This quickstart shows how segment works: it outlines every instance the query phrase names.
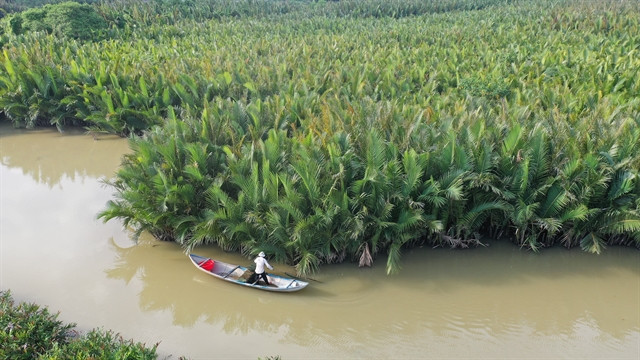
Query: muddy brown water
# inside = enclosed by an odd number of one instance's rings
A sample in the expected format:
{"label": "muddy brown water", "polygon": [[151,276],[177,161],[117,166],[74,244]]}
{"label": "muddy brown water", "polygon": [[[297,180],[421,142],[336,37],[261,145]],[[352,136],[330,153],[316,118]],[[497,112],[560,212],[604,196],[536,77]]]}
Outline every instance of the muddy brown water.
{"label": "muddy brown water", "polygon": [[[284,359],[370,358],[437,359],[484,358],[640,359],[640,251],[614,246],[599,256],[556,248],[533,254],[506,243],[494,241],[488,247],[461,251],[421,248],[403,253],[403,270],[398,276],[385,276],[383,259],[377,259],[373,268],[359,269],[353,264],[325,266],[306,290],[290,294],[268,293],[237,286],[210,277],[194,268],[183,251],[176,244],[159,242],[145,235],[136,244],[117,220],[104,224],[95,217],[112,197],[112,190],[103,185],[103,179],[112,177],[128,147],[127,140],[102,136],[97,140],[76,130],[61,134],[51,130],[24,131],[0,123],[0,289],[11,289],[15,300],[37,302],[60,314],[60,319],[75,323],[82,332],[98,326],[119,332],[122,336],[150,344],[159,343],[160,358],[223,359],[251,359],[279,355]],[[210,247],[201,247],[194,252],[232,263],[249,264],[251,260]],[[275,263],[276,272],[293,272],[290,267]]]}

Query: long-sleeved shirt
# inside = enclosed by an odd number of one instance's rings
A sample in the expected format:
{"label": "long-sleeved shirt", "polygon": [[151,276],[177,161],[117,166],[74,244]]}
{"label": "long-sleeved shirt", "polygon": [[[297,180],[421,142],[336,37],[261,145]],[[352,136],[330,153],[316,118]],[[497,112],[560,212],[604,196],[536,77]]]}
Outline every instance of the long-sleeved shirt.
{"label": "long-sleeved shirt", "polygon": [[273,268],[264,257],[257,257],[254,261],[256,265],[255,272],[255,273],[260,274],[264,273],[265,269],[264,270],[265,265],[271,270],[273,270]]}

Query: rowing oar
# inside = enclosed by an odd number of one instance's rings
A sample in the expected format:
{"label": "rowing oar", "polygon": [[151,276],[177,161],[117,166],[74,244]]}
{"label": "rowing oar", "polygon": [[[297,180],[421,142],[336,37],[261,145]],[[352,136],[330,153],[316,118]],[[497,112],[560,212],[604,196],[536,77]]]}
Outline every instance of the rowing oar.
{"label": "rowing oar", "polygon": [[301,279],[307,280],[311,280],[320,283],[322,283],[322,281],[311,278],[299,276],[293,275],[287,272],[285,272],[286,275],[290,277]]}

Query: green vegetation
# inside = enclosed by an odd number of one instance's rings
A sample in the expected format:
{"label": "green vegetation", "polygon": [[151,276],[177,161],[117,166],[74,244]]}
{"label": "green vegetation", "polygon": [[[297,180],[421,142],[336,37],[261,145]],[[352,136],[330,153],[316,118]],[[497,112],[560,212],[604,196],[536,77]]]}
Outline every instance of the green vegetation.
{"label": "green vegetation", "polygon": [[29,9],[23,12],[13,15],[8,18],[9,26],[13,34],[18,35],[33,32],[42,31],[48,33],[55,32],[57,36],[68,37],[78,39],[91,39],[96,37],[107,28],[107,22],[101,17],[93,6],[70,1],[52,5],[46,5],[42,7]]}
{"label": "green vegetation", "polygon": [[424,244],[466,247],[479,243],[483,237],[504,237],[533,250],[558,244],[598,253],[608,244],[640,245],[640,76],[640,4],[636,2],[452,0],[444,1],[186,1],[105,2],[95,7],[109,25],[110,40],[82,41],[39,32],[8,36],[0,65],[0,109],[15,126],[82,125],[93,131],[143,135],[131,139],[133,153],[127,156],[113,184],[117,197],[100,216],[106,220],[118,217],[138,231],[148,231],[161,239],[178,241],[188,250],[206,242],[249,255],[263,250],[281,261],[295,264],[299,273],[313,273],[320,264],[352,260],[368,266],[378,254],[388,254],[387,272],[399,271],[402,248]]}
{"label": "green vegetation", "polygon": [[[70,0],[0,0],[0,12],[3,12],[5,14],[10,13],[14,13],[24,11],[31,8],[41,7],[48,4],[54,4],[64,2]],[[74,2],[83,3],[95,3],[100,0],[81,0]]]}
{"label": "green vegetation", "polygon": [[155,353],[157,345],[147,349],[143,344],[125,340],[120,336],[109,331],[95,329],[82,336],[78,336],[73,324],[65,324],[57,319],[58,315],[49,313],[47,309],[31,303],[22,303],[16,304],[8,291],[0,291],[0,359],[22,360],[38,359],[43,360],[88,359],[157,359]]}

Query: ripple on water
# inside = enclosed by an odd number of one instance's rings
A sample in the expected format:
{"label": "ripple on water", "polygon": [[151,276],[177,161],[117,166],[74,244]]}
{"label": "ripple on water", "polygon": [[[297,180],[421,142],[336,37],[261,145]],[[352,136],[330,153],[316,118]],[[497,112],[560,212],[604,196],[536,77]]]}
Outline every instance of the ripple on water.
{"label": "ripple on water", "polygon": [[364,282],[359,278],[342,277],[331,281],[331,285],[336,291],[332,292],[332,296],[322,296],[319,300],[320,303],[327,306],[336,307],[359,305],[366,305],[373,300],[371,295],[373,291],[373,286]]}

